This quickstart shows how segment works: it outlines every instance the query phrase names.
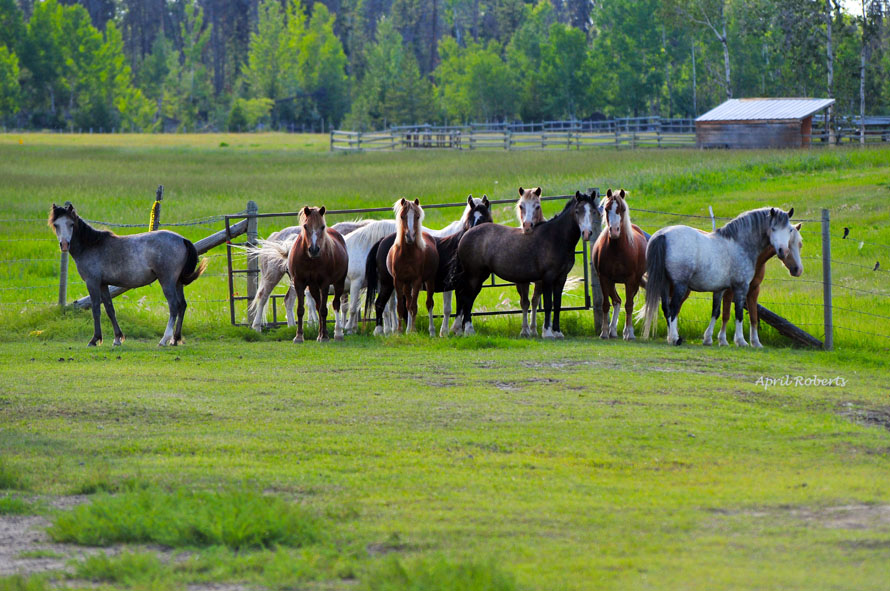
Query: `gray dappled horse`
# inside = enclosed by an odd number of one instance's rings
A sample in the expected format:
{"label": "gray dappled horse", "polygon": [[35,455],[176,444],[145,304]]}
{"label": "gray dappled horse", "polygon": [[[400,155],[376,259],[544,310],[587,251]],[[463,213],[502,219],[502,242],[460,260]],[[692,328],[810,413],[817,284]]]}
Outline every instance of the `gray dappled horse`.
{"label": "gray dappled horse", "polygon": [[68,203],[64,206],[52,205],[48,222],[58,238],[62,252],[69,252],[76,263],[78,272],[85,282],[90,296],[95,334],[89,342],[89,347],[102,343],[100,316],[100,304],[104,304],[115,333],[114,346],[120,345],[124,337],[117,321],[108,285],[130,288],[142,287],[158,279],[168,303],[169,321],[159,346],[182,344],[181,328],[187,305],[182,287],[191,283],[203,273],[207,265],[207,259],[199,261],[195,246],[188,240],[173,232],[162,230],[124,236],[119,236],[109,231],[95,229],[77,215],[73,205]]}
{"label": "gray dappled horse", "polygon": [[717,311],[725,289],[732,289],[735,306],[736,331],[734,340],[737,346],[747,346],[742,329],[743,312],[749,285],[754,277],[758,255],[769,247],[774,249],[778,258],[783,261],[792,254],[789,245],[793,231],[790,221],[794,208],[787,213],[780,209],[767,207],[742,213],[717,231],[708,233],[683,225],[670,226],[653,233],[647,249],[647,284],[646,303],[640,314],[645,320],[643,334],[647,338],[652,334],[660,301],[668,326],[668,343],[680,345],[682,341],[677,329],[679,310],[689,291],[712,292]]}

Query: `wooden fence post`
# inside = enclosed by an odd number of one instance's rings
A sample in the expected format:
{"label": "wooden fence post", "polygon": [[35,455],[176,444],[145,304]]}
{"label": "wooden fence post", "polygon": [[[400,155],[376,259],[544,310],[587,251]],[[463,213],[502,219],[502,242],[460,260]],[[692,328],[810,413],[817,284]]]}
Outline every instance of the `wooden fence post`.
{"label": "wooden fence post", "polygon": [[64,307],[66,305],[67,297],[68,267],[68,252],[62,252],[60,260],[60,277],[58,297],[58,303],[60,307]]}
{"label": "wooden fence post", "polygon": [[[251,303],[256,295],[258,284],[258,274],[259,268],[257,255],[248,251],[247,260],[247,295]],[[247,229],[246,233],[247,237],[246,243],[251,246],[256,246],[258,237],[258,219],[255,217],[258,212],[258,205],[251,199],[247,204]],[[253,320],[252,314],[248,313],[248,324],[252,326]]]}
{"label": "wooden fence post", "polygon": [[330,151],[334,151],[334,131],[333,126],[330,131]]}
{"label": "wooden fence post", "polygon": [[828,209],[822,209],[822,251],[823,297],[824,323],[824,348],[827,352],[833,350],[833,330],[832,307],[831,261],[830,238],[830,222]]}
{"label": "wooden fence post", "polygon": [[[601,313],[603,302],[602,290],[592,256],[592,248],[598,236],[601,229],[601,216],[595,216],[597,226],[594,230],[593,238],[584,246],[588,250],[589,270],[589,283],[591,294],[592,309],[594,314],[595,330],[595,335],[599,335],[602,329],[602,320]],[[592,195],[598,202],[600,196],[598,188],[588,188],[588,194]]]}

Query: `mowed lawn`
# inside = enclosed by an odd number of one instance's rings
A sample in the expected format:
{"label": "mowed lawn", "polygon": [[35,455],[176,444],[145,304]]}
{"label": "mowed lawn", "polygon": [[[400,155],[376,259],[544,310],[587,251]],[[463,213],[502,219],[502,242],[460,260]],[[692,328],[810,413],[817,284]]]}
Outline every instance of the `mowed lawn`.
{"label": "mowed lawn", "polygon": [[[701,347],[709,302],[692,298],[684,308],[680,330],[692,343],[671,349],[661,337],[653,342],[604,342],[594,336],[591,312],[566,313],[566,341],[519,340],[517,319],[480,318],[474,338],[431,339],[422,334],[381,339],[359,334],[339,343],[293,345],[291,328],[256,334],[228,325],[224,257],[213,257],[208,275],[186,289],[190,304],[183,348],[156,348],[166,313],[157,286],[132,292],[116,303],[127,340],[121,348],[86,349],[92,326],[87,312],[56,311],[58,245],[42,223],[50,202],[72,200],[86,218],[145,224],[156,185],[167,187],[161,218],[172,223],[240,210],[250,198],[264,211],[290,211],[311,203],[333,207],[385,206],[403,194],[429,202],[462,201],[469,194],[512,199],[518,186],[542,185],[547,195],[620,185],[630,190],[632,208],[726,216],[760,205],[794,206],[799,218],[817,219],[821,207],[831,207],[836,255],[835,280],[860,291],[836,289],[836,306],[873,313],[835,312],[838,325],[890,336],[887,275],[866,268],[890,254],[887,199],[890,150],[788,152],[602,151],[537,153],[416,153],[333,155],[323,152],[324,138],[301,136],[100,136],[0,135],[0,252],[2,287],[0,304],[0,489],[0,527],[21,519],[5,513],[43,514],[53,539],[70,545],[31,544],[7,555],[0,539],[0,573],[10,573],[40,552],[61,554],[64,569],[0,580],[0,589],[91,586],[127,589],[209,589],[223,582],[250,589],[453,589],[565,589],[885,589],[890,558],[890,402],[886,339],[838,329],[834,353],[795,349],[766,329],[764,351]],[[821,260],[804,258],[806,282],[794,282],[777,262],[771,263],[762,299],[821,338]],[[112,558],[86,558],[69,549],[72,542],[110,546]],[[805,222],[804,255],[820,255],[818,225]],[[491,308],[516,300],[512,290],[490,290],[481,303]],[[678,220],[669,215],[633,215],[648,231]],[[194,240],[220,227],[215,222],[181,230]],[[456,213],[430,210],[430,226],[445,225]],[[496,210],[495,221],[512,223],[508,205]],[[74,274],[69,298],[84,294]],[[680,219],[706,229],[710,220]]]}

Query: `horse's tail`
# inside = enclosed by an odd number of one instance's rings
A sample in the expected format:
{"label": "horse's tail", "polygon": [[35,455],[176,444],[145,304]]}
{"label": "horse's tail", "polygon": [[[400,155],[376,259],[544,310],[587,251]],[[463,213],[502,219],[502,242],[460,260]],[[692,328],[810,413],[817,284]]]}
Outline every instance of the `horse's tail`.
{"label": "horse's tail", "polygon": [[647,250],[647,277],[645,306],[637,314],[637,320],[644,319],[643,338],[649,338],[657,331],[657,315],[662,293],[667,286],[666,263],[666,237],[662,234],[658,234],[649,242]]}
{"label": "horse's tail", "polygon": [[180,282],[184,285],[188,285],[198,278],[206,269],[208,264],[208,259],[204,258],[198,261],[198,254],[196,248],[192,242],[184,238],[183,239],[187,252],[187,258],[180,275]]}
{"label": "horse's tail", "polygon": [[366,319],[371,318],[371,313],[374,308],[375,299],[379,284],[376,260],[382,238],[372,246],[367,257],[365,265],[365,279],[367,283],[365,301],[365,310],[364,314]]}

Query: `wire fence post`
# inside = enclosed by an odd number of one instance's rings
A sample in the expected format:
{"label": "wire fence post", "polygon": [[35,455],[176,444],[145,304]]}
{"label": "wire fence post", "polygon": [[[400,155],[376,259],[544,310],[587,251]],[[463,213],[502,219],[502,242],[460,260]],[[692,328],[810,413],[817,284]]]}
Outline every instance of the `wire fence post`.
{"label": "wire fence post", "polygon": [[[247,260],[247,293],[248,301],[252,302],[256,295],[258,284],[258,274],[259,268],[257,255],[252,252],[248,251]],[[246,241],[249,246],[256,246],[258,237],[258,219],[256,215],[258,212],[258,207],[255,201],[251,200],[247,204],[247,222]],[[248,316],[248,324],[253,325],[253,315],[249,311]]]}
{"label": "wire fence post", "polygon": [[60,276],[58,298],[58,303],[60,307],[64,307],[66,305],[67,297],[68,267],[68,252],[64,250],[61,254],[60,263]]}
{"label": "wire fence post", "polygon": [[830,245],[830,222],[828,209],[822,209],[822,216],[821,220],[822,230],[822,251],[823,299],[824,321],[824,348],[827,352],[833,350],[833,331],[832,308],[831,250]]}
{"label": "wire fence post", "polygon": [[[596,225],[592,238],[588,243],[584,244],[585,250],[589,250],[589,284],[591,300],[591,307],[594,313],[594,326],[595,334],[599,334],[602,329],[602,320],[601,313],[603,302],[602,288],[592,254],[592,249],[598,235],[601,230],[601,216],[594,216]],[[594,197],[597,203],[599,203],[600,194],[598,188],[588,188],[588,194]]]}

